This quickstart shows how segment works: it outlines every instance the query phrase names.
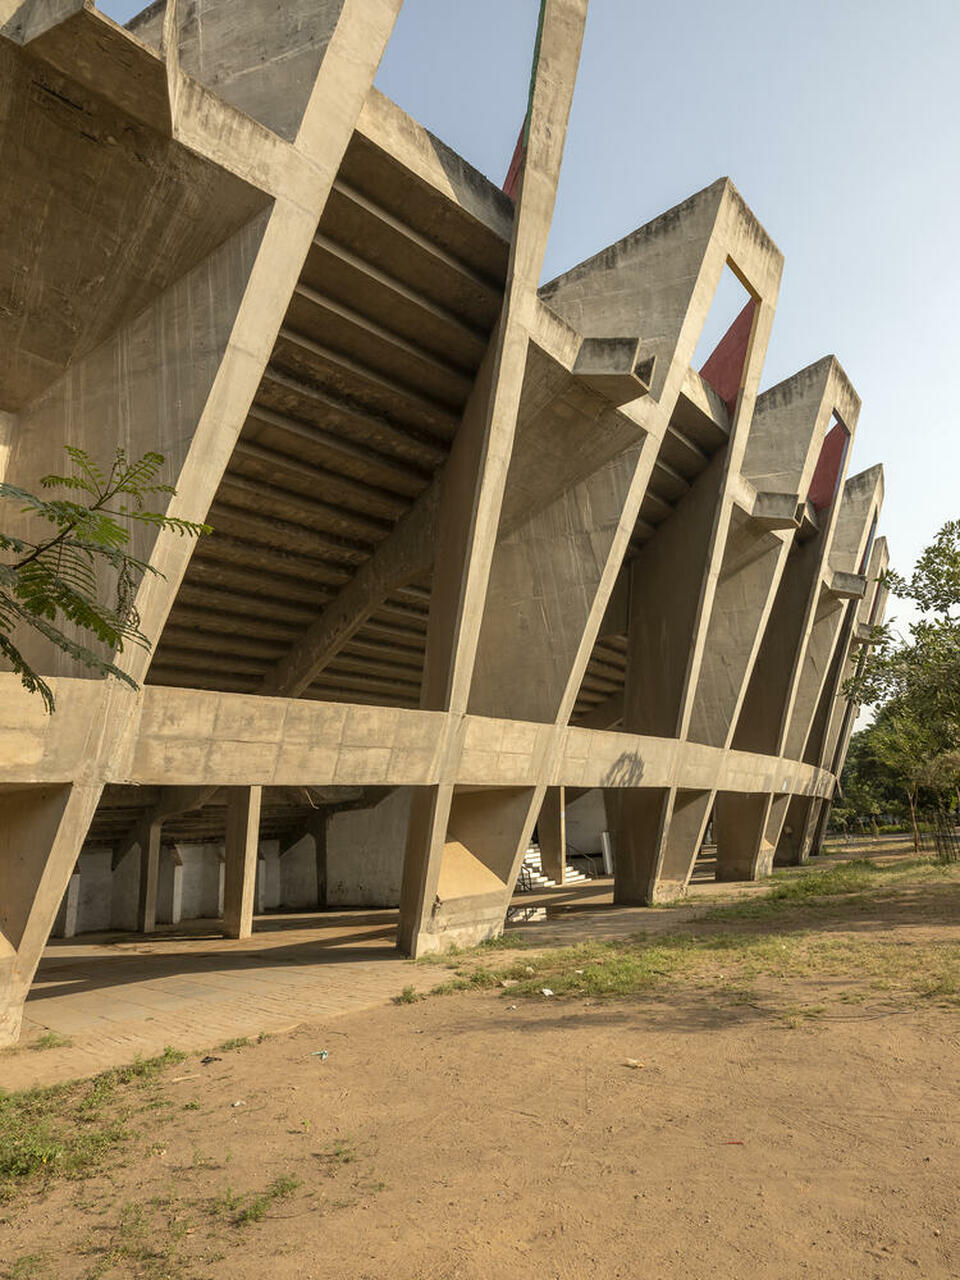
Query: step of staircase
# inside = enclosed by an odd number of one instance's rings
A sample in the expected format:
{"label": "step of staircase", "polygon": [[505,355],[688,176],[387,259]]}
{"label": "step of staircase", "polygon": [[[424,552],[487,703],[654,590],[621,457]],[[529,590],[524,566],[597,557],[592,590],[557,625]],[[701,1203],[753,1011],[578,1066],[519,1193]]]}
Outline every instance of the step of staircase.
{"label": "step of staircase", "polygon": [[[524,857],[523,863],[529,874],[529,878],[533,888],[538,889],[557,887],[557,882],[543,874],[540,847],[535,843],[531,843]],[[567,862],[565,866],[564,886],[587,881],[588,877],[574,867],[571,863]]]}

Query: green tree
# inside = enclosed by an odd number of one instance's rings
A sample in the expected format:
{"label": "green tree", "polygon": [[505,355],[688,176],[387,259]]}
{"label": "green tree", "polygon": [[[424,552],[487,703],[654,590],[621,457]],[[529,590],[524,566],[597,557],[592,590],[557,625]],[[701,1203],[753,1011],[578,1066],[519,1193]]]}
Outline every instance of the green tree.
{"label": "green tree", "polygon": [[[132,463],[119,447],[112,465],[106,473],[80,447],[65,447],[73,466],[69,475],[49,474],[40,479],[42,490],[67,490],[66,497],[46,497],[0,481],[0,497],[20,503],[21,511],[53,527],[48,537],[36,541],[0,532],[0,656],[7,658],[26,689],[41,696],[48,712],[55,710],[54,694],[44,679],[35,671],[12,636],[17,627],[32,628],[83,665],[103,675],[112,675],[136,689],[136,682],[111,659],[129,643],[150,649],[150,639],[142,633],[135,605],[136,590],[145,574],[163,575],[157,569],[129,552],[130,526],[146,525],[191,537],[210,532],[209,527],[146,509],[145,500],[156,494],[175,495],[173,487],[156,480],[165,458],[152,451]],[[101,653],[67,633],[69,626],[102,645]],[[102,579],[110,582],[109,592],[103,592]],[[113,596],[110,603],[100,601],[103,594]]]}
{"label": "green tree", "polygon": [[920,555],[909,579],[890,571],[885,578],[890,589],[899,598],[913,601],[923,616],[911,625],[909,639],[899,642],[889,626],[876,629],[876,645],[852,684],[860,702],[871,703],[907,696],[928,701],[928,710],[946,720],[955,736],[960,730],[960,618],[955,611],[960,610],[960,519],[946,522]]}
{"label": "green tree", "polygon": [[879,713],[871,738],[871,750],[876,760],[886,767],[901,786],[908,805],[915,852],[920,852],[920,840],[917,816],[917,805],[920,789],[931,780],[931,765],[940,753],[940,741],[937,728],[908,705],[890,704]]}
{"label": "green tree", "polygon": [[912,600],[922,614],[903,639],[896,635],[891,624],[874,629],[874,646],[863,651],[856,673],[843,690],[858,703],[878,707],[873,724],[852,737],[842,780],[842,802],[836,821],[871,821],[884,810],[909,814],[915,847],[919,848],[918,805],[932,802],[942,809],[960,808],[960,610],[960,520],[945,523],[919,558],[909,579],[890,571],[886,583],[899,598]]}
{"label": "green tree", "polygon": [[858,703],[880,707],[866,747],[868,753],[896,776],[909,804],[915,828],[917,798],[921,789],[932,791],[940,801],[946,792],[956,794],[956,775],[952,764],[960,750],[960,589],[960,519],[945,523],[918,559],[912,575],[906,579],[891,571],[887,584],[898,597],[912,600],[922,614],[911,626],[907,639],[898,639],[890,625],[875,629],[873,649],[864,655],[844,691]]}

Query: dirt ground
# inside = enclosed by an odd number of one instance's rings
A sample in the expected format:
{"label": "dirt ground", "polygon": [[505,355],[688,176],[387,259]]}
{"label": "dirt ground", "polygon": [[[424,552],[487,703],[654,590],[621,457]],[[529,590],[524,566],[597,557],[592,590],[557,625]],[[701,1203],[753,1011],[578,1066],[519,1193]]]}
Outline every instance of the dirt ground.
{"label": "dirt ground", "polygon": [[[621,999],[532,995],[508,989],[466,991],[403,1003],[214,1054],[207,1066],[196,1055],[120,1092],[130,1108],[128,1141],[105,1154],[94,1177],[32,1184],[0,1206],[0,1274],[14,1278],[209,1277],[213,1280],[489,1280],[493,1277],[678,1279],[770,1277],[883,1280],[960,1277],[957,1236],[960,1031],[957,1001],[920,998],[896,977],[886,981],[878,958],[923,947],[923,955],[955,953],[960,892],[953,883],[902,887],[879,901],[850,899],[812,920],[799,908],[773,920],[719,921],[699,930],[804,942],[799,976],[718,953],[705,968]],[[815,961],[824,940],[848,960]],[[483,964],[523,964],[526,956],[494,955]]]}

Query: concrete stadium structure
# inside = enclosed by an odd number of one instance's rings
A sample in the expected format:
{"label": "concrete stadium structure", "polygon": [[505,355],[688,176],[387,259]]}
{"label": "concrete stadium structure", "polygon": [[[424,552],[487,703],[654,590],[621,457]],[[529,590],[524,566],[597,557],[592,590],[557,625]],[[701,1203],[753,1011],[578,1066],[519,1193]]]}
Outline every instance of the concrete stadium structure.
{"label": "concrete stadium structure", "polygon": [[[845,478],[860,401],[833,356],[760,393],[782,255],[725,178],[540,288],[587,0],[544,0],[526,127],[504,192],[372,88],[401,0],[158,1],[123,29],[83,0],[0,0],[0,478],[32,488],[71,442],[108,462],[118,441],[133,455],[160,449],[177,490],[167,513],[212,524],[203,541],[140,533],[136,549],[163,573],[142,582],[136,605],[155,648],[118,656],[141,690],[91,675],[41,643],[27,650],[57,692],[55,715],[0,673],[0,1043],[16,1039],[24,998],[52,929],[155,928],[157,921],[219,915],[229,937],[248,936],[255,908],[361,903],[399,906],[398,946],[413,955],[498,934],[536,823],[546,872],[563,882],[566,808],[580,830],[612,833],[617,902],[647,904],[685,887],[712,816],[720,878],[745,880],[807,857],[819,840],[854,721],[841,687],[882,608],[881,469]],[[743,285],[745,304],[699,373],[691,366],[724,271]]]}

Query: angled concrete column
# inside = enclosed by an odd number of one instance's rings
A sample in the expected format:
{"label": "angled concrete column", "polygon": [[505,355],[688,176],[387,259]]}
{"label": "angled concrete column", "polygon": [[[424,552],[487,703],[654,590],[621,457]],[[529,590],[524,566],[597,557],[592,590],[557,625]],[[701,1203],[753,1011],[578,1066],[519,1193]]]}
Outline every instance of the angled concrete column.
{"label": "angled concrete column", "polygon": [[[627,678],[621,706],[617,694],[596,710],[601,726],[621,717],[625,730],[666,737],[726,733],[726,725],[704,727],[696,693],[709,687],[723,704],[714,721],[730,720],[767,606],[768,583],[782,557],[781,539],[733,508],[739,470],[755,400],[779,282],[781,258],[758,226],[747,227],[743,206],[730,184],[722,180],[544,288],[543,295],[573,325],[612,336],[612,326],[635,324],[643,336],[642,350],[658,356],[650,393],[659,408],[650,425],[663,442],[658,484],[668,486],[669,504],[655,490],[650,499],[659,522],[653,530],[645,519],[646,539],[627,570],[629,588]],[[608,795],[610,811],[616,813],[619,892],[623,901],[651,901],[660,893],[672,895],[686,882],[710,808],[710,792],[681,796],[645,795],[639,791]],[[723,397],[688,365],[726,262],[730,261],[747,285],[752,298],[718,348],[711,370],[722,365]],[[690,453],[675,453],[693,406],[680,392],[712,405],[711,394],[723,403],[709,410],[727,440],[709,456],[698,450],[698,474],[691,479],[675,470]],[[711,646],[710,621],[734,633],[735,654]],[[728,687],[720,691],[717,669]],[[675,511],[663,518],[667,504]]]}
{"label": "angled concrete column", "polygon": [[224,932],[227,937],[242,939],[250,937],[252,933],[257,867],[258,842],[262,787],[258,786],[229,788],[228,793],[225,849]]}
{"label": "angled concrete column", "polygon": [[564,787],[547,787],[537,822],[537,830],[541,855],[541,868],[543,875],[560,885],[564,883],[566,864],[566,834],[564,792]]}
{"label": "angled concrete column", "polygon": [[728,743],[772,602],[773,591],[785,561],[788,544],[777,534],[761,527],[745,512],[738,508],[733,512],[722,561],[692,713],[689,735],[692,740],[722,746]]}
{"label": "angled concrete column", "polygon": [[[819,592],[798,677],[782,752],[792,759],[803,759],[823,691],[828,682],[834,655],[846,618],[853,624],[868,587],[865,576],[872,550],[873,535],[883,495],[883,472],[879,465],[850,478],[844,486],[828,560]],[[834,683],[839,679],[839,668],[833,671]]]}
{"label": "angled concrete column", "polygon": [[742,706],[733,740],[734,748],[769,754],[778,753],[783,739],[802,660],[826,548],[822,538],[814,538],[791,549]]}
{"label": "angled concrete column", "polygon": [[805,758],[816,761],[839,777],[842,771],[850,736],[860,708],[841,695],[845,681],[860,672],[870,651],[873,628],[883,622],[888,593],[883,577],[888,567],[889,557],[886,539],[881,537],[875,541],[867,572],[867,590],[857,612],[842,665],[839,671],[836,691],[837,697],[831,709],[829,722],[818,758],[811,753],[818,744],[811,738]]}
{"label": "angled concrete column", "polygon": [[[878,538],[873,545],[867,567],[867,589],[856,611],[851,610],[835,653],[833,667],[825,685],[804,755],[804,760],[830,770],[840,780],[847,749],[859,708],[843,696],[843,684],[861,670],[869,652],[873,627],[882,622],[887,596],[883,577],[889,558],[885,538]],[[820,853],[833,800],[826,800],[811,817],[807,856]],[[778,847],[778,862],[782,852]]]}
{"label": "angled concrete column", "polygon": [[140,875],[138,905],[138,927],[141,933],[152,933],[156,927],[157,906],[162,825],[160,821],[149,822],[141,837],[140,850]]}
{"label": "angled concrete column", "polygon": [[664,845],[662,860],[653,896],[656,901],[667,901],[683,893],[689,883],[697,857],[701,847],[714,800],[714,792],[678,789],[675,795],[671,818]]}
{"label": "angled concrete column", "polygon": [[[535,55],[507,281],[501,315],[479,370],[443,474],[437,518],[438,533],[422,690],[422,707],[451,711],[439,786],[415,789],[411,806],[401,894],[398,946],[410,955],[496,934],[502,929],[509,886],[536,815],[536,789],[527,788],[467,793],[452,786],[464,741],[453,717],[466,713],[517,422],[531,333],[537,319],[536,289],[547,243],[586,14],[586,0],[544,0]],[[472,915],[466,903],[473,896]]]}
{"label": "angled concrete column", "polygon": [[605,803],[611,827],[615,867],[614,902],[623,905],[644,905],[653,902],[663,852],[664,834],[668,830],[674,795],[670,788],[605,789]]}
{"label": "angled concrete column", "polygon": [[838,398],[848,415],[856,408],[842,371],[834,358],[828,356],[775,385],[758,396],[740,472],[751,488],[741,496],[741,506],[735,507],[728,533],[690,725],[690,738],[722,746],[730,743],[790,550],[803,523],[805,507],[800,496],[808,494]]}
{"label": "angled concrete column", "polygon": [[770,874],[773,865],[774,847],[767,839],[767,826],[773,797],[762,794],[718,792],[714,808],[714,826],[717,849],[717,879],[723,881],[754,880]]}
{"label": "angled concrete column", "polygon": [[[844,631],[851,635],[859,612],[864,606],[867,583],[864,576],[873,552],[873,536],[883,495],[883,472],[879,465],[849,478],[843,486],[827,554],[813,589],[814,606],[808,618],[802,651],[797,660],[788,711],[777,749],[790,758],[820,763],[828,724],[836,699],[844,663]],[[787,864],[806,861],[812,845],[820,809],[809,798],[797,797],[791,807],[796,834],[781,844],[781,832],[769,826],[765,836],[777,851],[778,860]]]}
{"label": "angled concrete column", "polygon": [[19,1033],[24,1001],[74,870],[102,787],[71,785],[29,785],[0,793],[0,1046],[14,1043]]}
{"label": "angled concrete column", "polygon": [[815,830],[823,801],[816,797],[792,796],[787,809],[778,841],[774,860],[776,865],[804,865],[809,861]]}
{"label": "angled concrete column", "polygon": [[[772,606],[738,715],[732,741],[734,748],[781,755],[791,720],[822,583],[842,505],[840,494],[850,447],[836,458],[834,442],[845,432],[848,439],[853,439],[861,404],[843,371],[833,357],[815,364],[770,391],[769,409],[775,430],[763,434],[748,455],[751,481],[765,490],[796,486],[803,517],[781,573]],[[796,449],[798,438],[808,451],[807,464],[798,472],[777,461],[777,449]],[[825,491],[820,481],[825,465],[835,478]]]}
{"label": "angled concrete column", "polygon": [[[719,452],[677,506],[677,510],[631,563],[627,661],[623,721],[627,731],[671,738],[681,733],[699,634],[703,626],[703,590],[709,566],[726,471],[724,451]],[[616,812],[615,861],[615,902],[651,904],[662,892],[672,896],[677,890],[675,881],[669,889],[660,889],[660,878],[669,845],[676,791],[672,789],[637,789],[608,793],[608,811]],[[679,823],[671,861],[675,873],[678,863],[690,864],[689,830]]]}
{"label": "angled concrete column", "polygon": [[825,763],[831,755],[828,745],[832,725],[838,708],[843,708],[844,700],[841,695],[841,686],[848,673],[852,674],[850,667],[856,633],[859,610],[848,606],[835,645],[830,667],[822,686],[817,706],[807,738],[803,754],[804,761],[820,765]]}
{"label": "angled concrete column", "polygon": [[646,905],[671,899],[684,892],[689,881],[710,815],[713,796],[712,791],[671,788],[643,788],[620,790],[610,788],[604,794],[611,827],[615,859],[614,901],[624,905]]}
{"label": "angled concrete column", "polygon": [[790,722],[784,744],[784,754],[793,759],[802,759],[824,687],[831,669],[836,645],[849,610],[848,602],[833,595],[828,589],[824,588],[820,593],[810,629],[804,659],[796,689]]}
{"label": "angled concrete column", "polygon": [[[467,946],[497,934],[503,927],[506,891],[516,857],[517,832],[530,808],[532,788],[501,788],[474,790],[448,787],[426,788],[412,802],[401,904],[399,935],[402,950],[415,945],[417,954],[446,949],[452,942]],[[430,904],[428,909],[414,915],[417,907],[405,914],[403,891],[409,888],[411,843],[415,849],[437,828],[442,818],[444,834],[439,856],[420,863],[428,877],[419,900]],[[411,918],[423,920],[415,939],[409,931]]]}

